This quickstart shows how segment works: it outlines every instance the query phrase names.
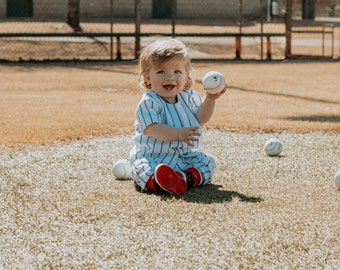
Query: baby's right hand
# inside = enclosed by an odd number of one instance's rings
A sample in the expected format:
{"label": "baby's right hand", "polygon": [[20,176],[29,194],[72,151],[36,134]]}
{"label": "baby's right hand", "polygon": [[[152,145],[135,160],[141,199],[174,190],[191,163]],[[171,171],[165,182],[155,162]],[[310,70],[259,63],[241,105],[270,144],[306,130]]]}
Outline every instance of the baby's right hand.
{"label": "baby's right hand", "polygon": [[190,146],[194,146],[193,142],[198,141],[201,134],[198,132],[196,131],[200,128],[196,126],[192,126],[194,127],[189,127],[181,128],[180,132],[179,133],[179,141],[182,141],[186,143]]}

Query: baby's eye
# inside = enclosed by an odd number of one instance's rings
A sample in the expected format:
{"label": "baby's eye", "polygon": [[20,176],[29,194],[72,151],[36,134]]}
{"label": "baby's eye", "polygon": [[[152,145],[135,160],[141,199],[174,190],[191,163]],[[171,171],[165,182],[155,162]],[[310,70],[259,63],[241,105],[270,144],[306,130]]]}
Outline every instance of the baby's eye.
{"label": "baby's eye", "polygon": [[183,73],[179,70],[177,70],[176,69],[175,74],[181,74]]}
{"label": "baby's eye", "polygon": [[162,74],[160,75],[165,74],[165,71],[161,70],[156,72],[158,73],[156,74]]}

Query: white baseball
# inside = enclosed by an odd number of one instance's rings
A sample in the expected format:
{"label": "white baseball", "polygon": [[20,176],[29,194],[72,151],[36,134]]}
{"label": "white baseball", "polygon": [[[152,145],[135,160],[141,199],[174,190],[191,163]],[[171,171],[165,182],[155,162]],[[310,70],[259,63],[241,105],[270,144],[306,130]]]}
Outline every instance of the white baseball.
{"label": "white baseball", "polygon": [[121,180],[128,179],[132,177],[131,171],[131,167],[130,162],[126,159],[118,159],[113,165],[113,169],[112,167],[113,173],[114,175],[117,180]]}
{"label": "white baseball", "polygon": [[334,182],[335,180],[335,184],[339,189],[340,187],[340,169],[335,175]]}
{"label": "white baseball", "polygon": [[204,88],[206,92],[212,94],[216,94],[220,92],[224,89],[225,85],[225,80],[224,76],[220,73],[216,71],[211,71],[207,73],[206,73],[203,78],[202,81],[203,88]]}
{"label": "white baseball", "polygon": [[264,145],[264,150],[268,156],[278,156],[281,152],[283,148],[283,145],[281,141],[276,138],[271,138],[266,141]]}

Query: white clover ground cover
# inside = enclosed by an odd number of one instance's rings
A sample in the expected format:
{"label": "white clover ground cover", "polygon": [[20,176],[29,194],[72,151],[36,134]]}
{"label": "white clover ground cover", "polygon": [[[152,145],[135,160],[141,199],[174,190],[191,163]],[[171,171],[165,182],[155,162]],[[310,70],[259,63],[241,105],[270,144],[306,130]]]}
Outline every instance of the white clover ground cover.
{"label": "white clover ground cover", "polygon": [[43,268],[74,269],[148,269],[152,268],[169,269],[237,269],[241,268],[294,269],[340,269],[340,222],[340,191],[334,187],[333,179],[335,172],[340,169],[340,135],[319,133],[301,134],[281,133],[276,135],[284,144],[282,157],[268,158],[263,151],[263,144],[272,134],[255,134],[247,135],[209,131],[205,135],[205,150],[211,152],[218,159],[218,167],[212,185],[191,191],[183,197],[152,195],[136,191],[131,181],[115,181],[110,168],[114,160],[127,157],[133,141],[129,137],[101,138],[50,147],[31,148],[21,151],[1,150],[0,159],[0,269],[39,269]]}

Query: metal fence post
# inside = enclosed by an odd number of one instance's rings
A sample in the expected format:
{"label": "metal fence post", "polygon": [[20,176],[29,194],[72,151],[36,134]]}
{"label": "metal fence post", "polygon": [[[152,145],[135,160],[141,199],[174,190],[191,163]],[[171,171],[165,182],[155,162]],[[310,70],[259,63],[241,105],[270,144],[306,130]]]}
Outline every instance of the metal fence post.
{"label": "metal fence post", "polygon": [[235,38],[236,53],[235,51],[236,57],[236,59],[240,59],[241,57],[241,36],[242,32],[243,18],[243,0],[239,0],[239,36],[238,34]]}
{"label": "metal fence post", "polygon": [[113,58],[113,1],[115,0],[111,0],[110,3],[110,59],[112,62]]}
{"label": "metal fence post", "polygon": [[286,40],[285,57],[287,59],[292,57],[291,48],[292,30],[292,5],[293,0],[287,0],[286,5],[286,18],[285,16],[286,31],[285,36],[286,34]]}
{"label": "metal fence post", "polygon": [[172,37],[175,38],[175,32],[176,34],[175,28],[176,24],[177,12],[177,0],[173,0],[171,8],[172,9],[171,13],[172,19]]}
{"label": "metal fence post", "polygon": [[135,58],[138,59],[140,55],[141,46],[140,41],[140,29],[142,13],[141,2],[141,0],[135,0]]}

